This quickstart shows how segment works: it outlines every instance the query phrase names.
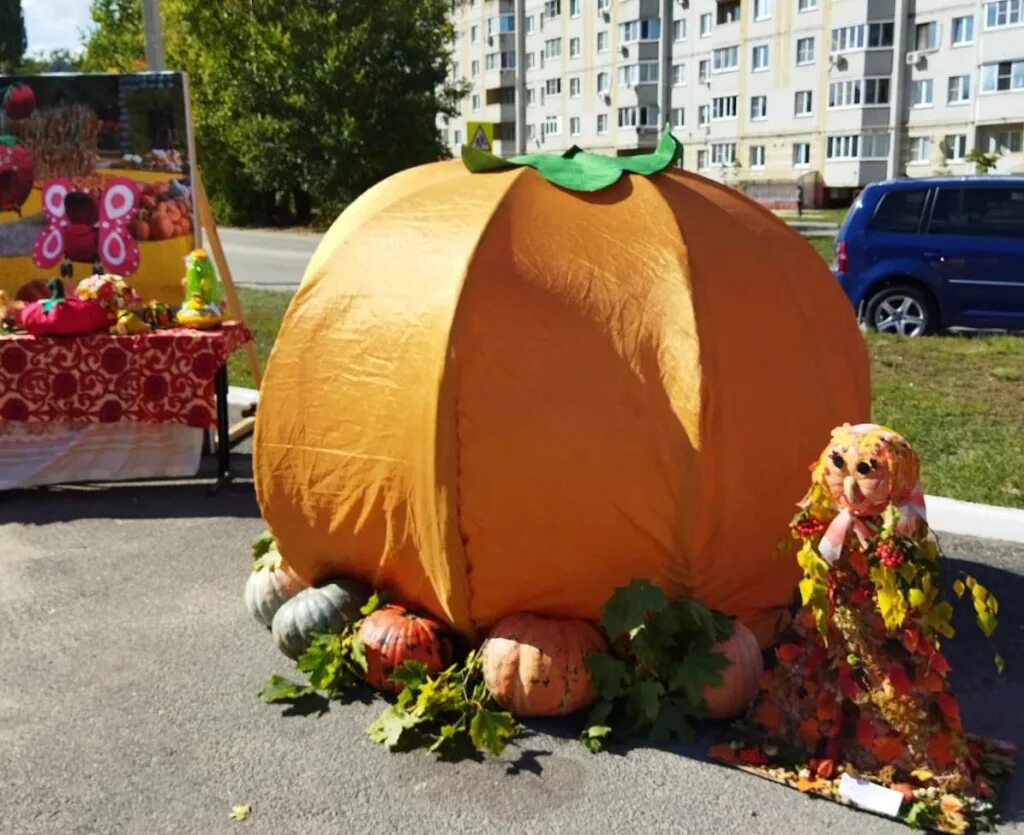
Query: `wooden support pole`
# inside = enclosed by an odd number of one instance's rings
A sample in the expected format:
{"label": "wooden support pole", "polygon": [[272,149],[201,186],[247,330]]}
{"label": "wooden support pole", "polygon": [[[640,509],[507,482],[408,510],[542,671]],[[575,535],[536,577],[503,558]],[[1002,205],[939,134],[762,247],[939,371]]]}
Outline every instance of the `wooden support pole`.
{"label": "wooden support pole", "polygon": [[[244,312],[236,291],[217,231],[216,225],[199,172],[194,169],[192,180],[193,195],[198,211],[200,224],[205,234],[205,244],[212,254],[217,271],[223,285],[231,314],[244,323]],[[262,384],[262,373],[254,343],[249,341],[243,347],[246,353],[248,364],[257,388]]]}

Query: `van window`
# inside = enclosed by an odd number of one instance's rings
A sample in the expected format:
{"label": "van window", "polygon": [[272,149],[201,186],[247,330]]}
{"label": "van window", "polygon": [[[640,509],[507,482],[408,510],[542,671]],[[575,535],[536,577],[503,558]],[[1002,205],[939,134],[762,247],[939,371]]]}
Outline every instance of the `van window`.
{"label": "van window", "polygon": [[901,189],[888,192],[882,198],[872,217],[870,227],[873,231],[904,232],[914,233],[918,231],[922,211],[928,189]]}
{"label": "van window", "polygon": [[940,188],[936,198],[929,226],[929,233],[934,234],[1024,238],[1024,189],[1000,187],[968,187],[963,189],[957,188]]}

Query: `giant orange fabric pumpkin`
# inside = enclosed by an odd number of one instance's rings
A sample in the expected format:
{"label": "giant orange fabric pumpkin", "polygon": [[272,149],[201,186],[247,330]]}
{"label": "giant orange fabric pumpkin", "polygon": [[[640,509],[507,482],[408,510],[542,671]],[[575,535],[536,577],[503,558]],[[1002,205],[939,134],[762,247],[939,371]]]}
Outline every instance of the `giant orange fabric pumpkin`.
{"label": "giant orange fabric pumpkin", "polygon": [[730,718],[741,714],[759,693],[764,661],[755,635],[740,622],[735,622],[733,634],[725,640],[715,645],[714,649],[724,654],[730,665],[722,671],[723,683],[717,686],[705,686],[702,694],[710,717],[718,719]]}
{"label": "giant orange fabric pumpkin", "polygon": [[403,686],[391,680],[391,673],[405,661],[419,661],[425,665],[429,673],[436,674],[451,663],[453,654],[452,642],[446,627],[429,618],[420,616],[396,605],[389,605],[376,610],[363,620],[357,635],[364,648],[366,664],[365,678],[369,684],[377,689],[398,692]]}
{"label": "giant orange fabric pumpkin", "polygon": [[308,583],[339,574],[369,582],[471,634],[516,611],[596,621],[612,590],[639,576],[657,583],[671,597],[688,595],[741,619],[767,643],[799,577],[794,563],[773,558],[823,436],[838,422],[865,420],[869,412],[868,357],[850,305],[822,260],[799,234],[739,192],[675,168],[647,177],[628,173],[608,188],[587,194],[560,189],[529,167],[476,175],[451,160],[410,169],[375,186],[344,211],[320,244],[283,321],[263,382],[255,436],[255,478],[261,510],[296,572]]}
{"label": "giant orange fabric pumpkin", "polygon": [[495,625],[481,650],[484,676],[489,691],[502,706],[519,716],[554,716],[567,714],[588,706],[595,698],[585,660],[590,652],[608,649],[605,640],[593,625],[585,621],[542,618],[531,614],[514,614],[504,618]]}

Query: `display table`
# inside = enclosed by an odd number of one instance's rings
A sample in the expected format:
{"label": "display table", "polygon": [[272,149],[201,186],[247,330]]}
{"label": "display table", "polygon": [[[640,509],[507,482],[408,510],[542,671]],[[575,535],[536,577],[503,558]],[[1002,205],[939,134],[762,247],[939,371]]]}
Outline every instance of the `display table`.
{"label": "display table", "polygon": [[[101,479],[179,476],[190,466],[187,451],[201,441],[202,430],[218,429],[218,479],[230,477],[226,362],[229,354],[253,338],[242,323],[227,322],[220,328],[204,332],[185,328],[132,335],[97,334],[77,337],[0,336],[0,468],[8,472],[2,483],[10,486]],[[138,455],[128,454],[128,440],[139,451],[152,450],[152,473]],[[16,464],[22,473],[22,484],[11,477]],[[48,443],[55,460],[46,462]],[[77,465],[67,460],[72,451]]]}

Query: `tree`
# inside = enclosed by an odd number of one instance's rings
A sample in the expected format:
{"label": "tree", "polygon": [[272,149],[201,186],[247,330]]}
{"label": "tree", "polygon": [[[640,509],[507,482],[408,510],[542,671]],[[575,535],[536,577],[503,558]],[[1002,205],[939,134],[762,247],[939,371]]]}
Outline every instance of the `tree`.
{"label": "tree", "polygon": [[987,153],[975,148],[968,152],[964,156],[964,160],[975,164],[976,173],[981,174],[987,174],[991,170],[997,166],[1001,153],[1001,149],[997,149],[993,152]]}
{"label": "tree", "polygon": [[[452,32],[444,0],[221,0],[163,0],[168,65],[189,72],[199,160],[211,200],[222,219],[237,222],[308,222],[313,214],[332,220],[338,209],[378,180],[410,165],[434,160],[446,153],[435,124],[438,113],[452,114],[462,91],[448,84]],[[128,69],[143,53],[140,0],[94,0],[92,11],[97,27],[86,45],[86,66]]]}
{"label": "tree", "polygon": [[20,0],[0,0],[0,72],[11,73],[19,67],[27,47],[27,42],[22,9]]}

